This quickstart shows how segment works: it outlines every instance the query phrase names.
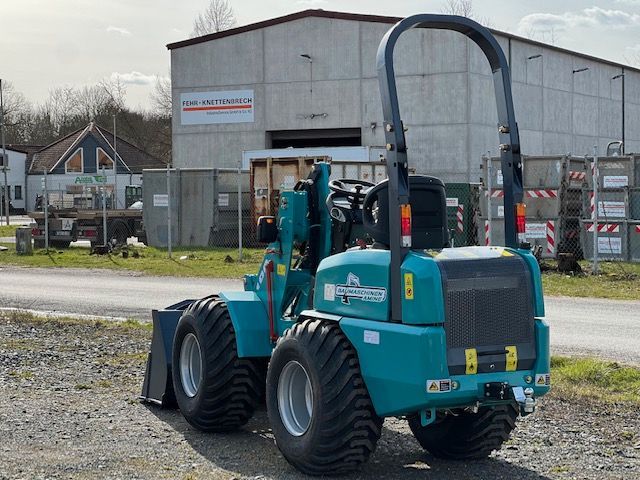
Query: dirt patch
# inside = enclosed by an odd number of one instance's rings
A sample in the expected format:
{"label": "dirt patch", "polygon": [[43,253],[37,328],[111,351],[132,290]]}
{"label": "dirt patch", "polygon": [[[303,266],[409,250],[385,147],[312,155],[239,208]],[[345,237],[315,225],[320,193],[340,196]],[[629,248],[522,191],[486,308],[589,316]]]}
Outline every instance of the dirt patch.
{"label": "dirt patch", "polygon": [[[48,321],[13,318],[0,321],[0,478],[140,478],[291,479],[303,477],[284,460],[274,444],[265,411],[259,411],[249,424],[237,433],[226,435],[203,434],[191,428],[178,412],[146,406],[138,401],[150,331],[132,326],[116,327],[100,322]],[[484,461],[457,463],[438,460],[425,453],[414,440],[404,420],[388,419],[376,452],[358,474],[341,478],[536,479],[631,479],[640,469],[640,438],[637,414],[633,406],[609,404],[564,398],[552,394],[542,400],[536,414],[521,420],[512,438],[503,449]]]}

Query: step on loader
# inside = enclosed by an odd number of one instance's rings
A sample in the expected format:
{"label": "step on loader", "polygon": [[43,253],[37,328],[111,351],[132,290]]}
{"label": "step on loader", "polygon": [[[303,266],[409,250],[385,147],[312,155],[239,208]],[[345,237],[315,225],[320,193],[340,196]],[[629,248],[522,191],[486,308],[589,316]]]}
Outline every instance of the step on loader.
{"label": "step on loader", "polygon": [[[244,291],[223,291],[203,299],[185,301],[153,313],[154,331],[141,398],[165,406],[177,406],[191,426],[206,432],[228,432],[242,427],[252,416],[258,404],[264,401],[277,446],[287,460],[300,471],[314,476],[351,472],[369,459],[381,434],[384,417],[405,417],[418,443],[435,457],[463,460],[483,458],[502,446],[514,428],[517,417],[534,413],[537,399],[550,389],[549,329],[545,321],[540,269],[525,240],[521,158],[507,63],[501,47],[489,31],[469,18],[425,14],[405,18],[387,32],[378,48],[377,63],[384,118],[388,179],[375,185],[348,179],[330,181],[330,163],[315,164],[309,177],[281,195],[277,217],[261,217],[258,222],[258,239],[268,245],[258,274],[244,276]],[[393,62],[394,46],[402,33],[413,28],[456,30],[474,41],[486,55],[492,69],[496,95],[504,193],[505,247],[449,247],[444,184],[434,176],[410,175],[404,129],[399,110]]]}

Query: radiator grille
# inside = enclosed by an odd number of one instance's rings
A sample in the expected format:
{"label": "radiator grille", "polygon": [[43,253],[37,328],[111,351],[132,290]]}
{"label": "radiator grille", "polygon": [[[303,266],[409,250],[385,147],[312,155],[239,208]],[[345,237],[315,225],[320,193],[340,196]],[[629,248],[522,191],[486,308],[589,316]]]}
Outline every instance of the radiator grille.
{"label": "radiator grille", "polygon": [[446,261],[438,262],[442,273],[445,296],[445,310],[446,316],[445,327],[448,349],[459,348],[534,343],[534,326],[531,282],[526,264],[519,256],[460,261]]}

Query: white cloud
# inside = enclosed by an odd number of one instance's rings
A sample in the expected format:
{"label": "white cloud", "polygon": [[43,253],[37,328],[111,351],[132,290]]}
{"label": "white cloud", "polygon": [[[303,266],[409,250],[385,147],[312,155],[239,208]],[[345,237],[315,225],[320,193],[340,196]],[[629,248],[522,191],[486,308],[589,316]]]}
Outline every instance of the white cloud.
{"label": "white cloud", "polygon": [[320,7],[327,4],[327,0],[298,0],[295,2],[297,6],[298,5],[308,7]]}
{"label": "white cloud", "polygon": [[110,77],[112,81],[119,81],[126,85],[151,85],[155,83],[157,76],[155,75],[146,75],[142,73],[135,71],[125,73],[113,72]]}
{"label": "white cloud", "polygon": [[533,30],[553,30],[562,31],[577,27],[590,27],[623,28],[627,27],[640,26],[640,14],[629,13],[619,10],[607,10],[594,6],[582,10],[577,12],[566,12],[562,14],[536,13],[527,15],[522,18],[517,26],[520,32],[529,32]]}
{"label": "white cloud", "polygon": [[122,27],[112,26],[108,26],[105,30],[109,33],[114,33],[119,34],[123,36],[132,36],[132,33],[128,30]]}

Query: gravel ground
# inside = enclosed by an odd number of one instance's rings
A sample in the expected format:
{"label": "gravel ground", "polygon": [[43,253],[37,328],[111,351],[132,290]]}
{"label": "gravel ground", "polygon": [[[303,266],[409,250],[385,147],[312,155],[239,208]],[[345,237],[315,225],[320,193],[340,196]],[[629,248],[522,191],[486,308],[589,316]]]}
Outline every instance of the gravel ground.
{"label": "gravel ground", "polygon": [[[251,422],[239,432],[227,435],[202,434],[189,427],[178,412],[147,406],[137,401],[144,371],[145,355],[150,337],[150,330],[116,328],[86,321],[77,323],[7,319],[0,319],[0,478],[142,478],[285,479],[304,478],[282,458],[274,444],[265,412],[260,410]],[[640,479],[640,422],[634,407],[599,404],[550,396],[543,399],[537,413],[521,421],[512,438],[504,448],[485,461],[458,463],[436,460],[421,450],[403,420],[388,419],[376,452],[358,474],[343,478],[462,479]]]}

